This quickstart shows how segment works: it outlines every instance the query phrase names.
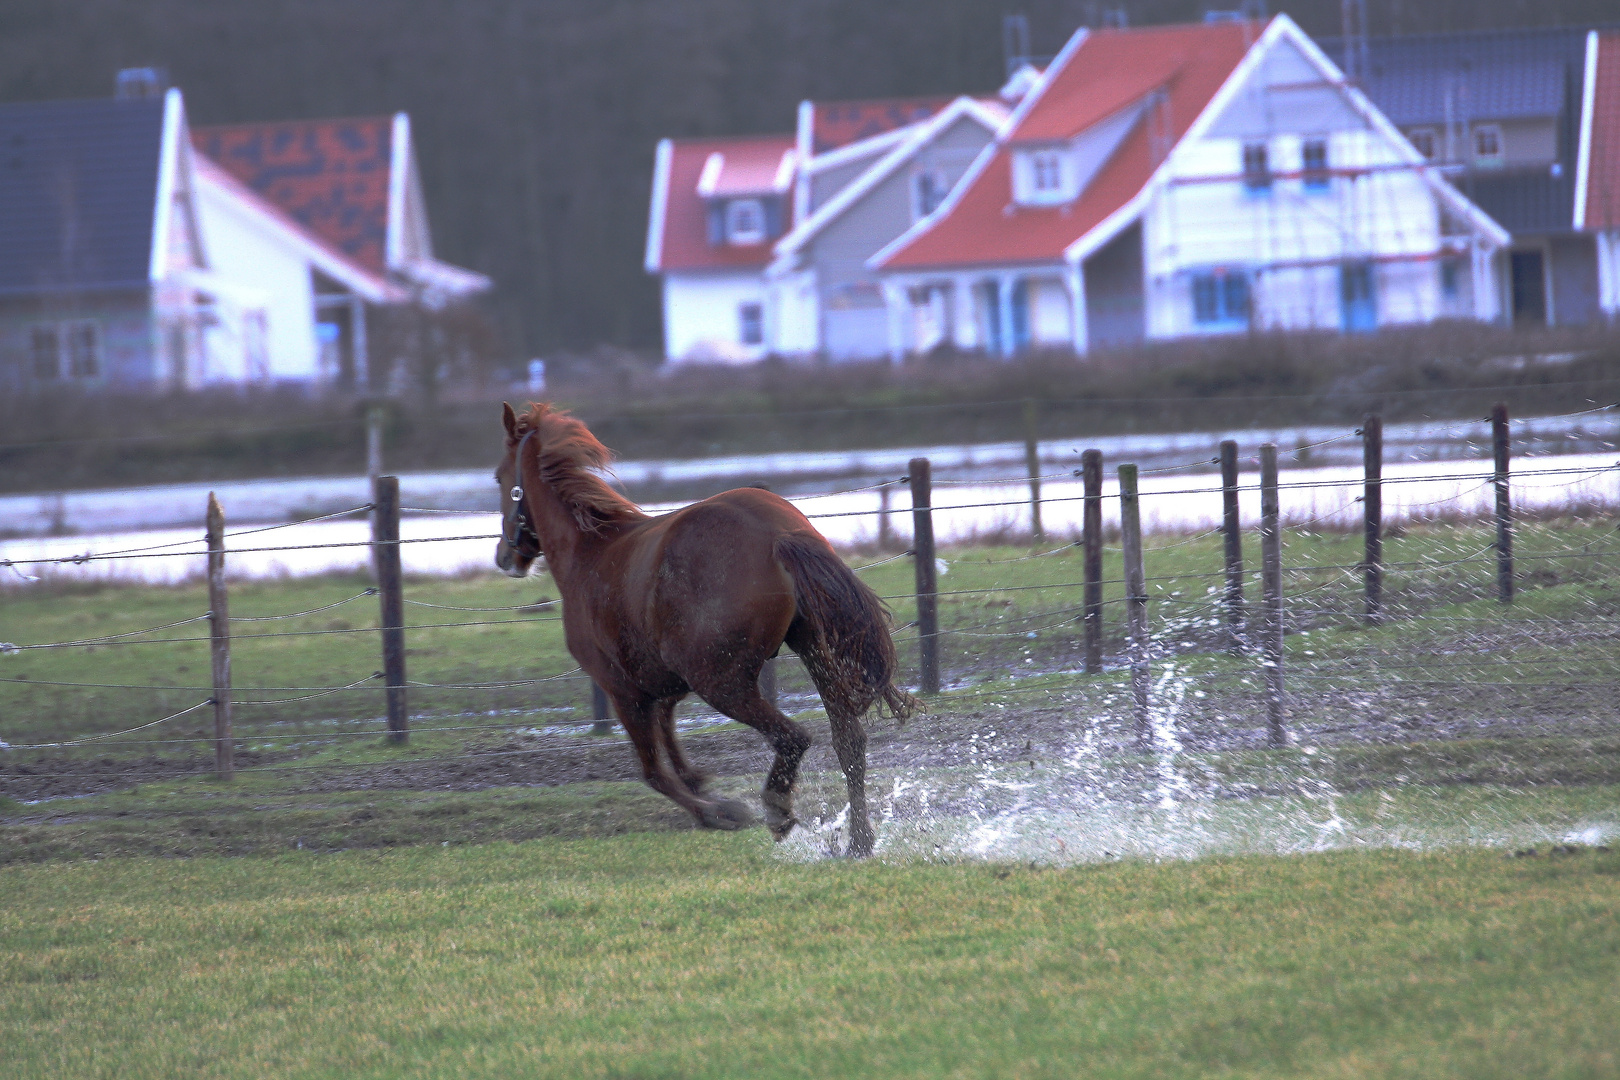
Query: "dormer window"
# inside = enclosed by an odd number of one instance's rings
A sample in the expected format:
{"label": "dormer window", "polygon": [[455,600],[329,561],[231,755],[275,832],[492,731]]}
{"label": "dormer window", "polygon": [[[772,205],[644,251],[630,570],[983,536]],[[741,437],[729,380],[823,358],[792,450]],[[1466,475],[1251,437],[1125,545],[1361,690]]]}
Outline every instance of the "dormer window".
{"label": "dormer window", "polygon": [[766,240],[766,224],[764,208],[760,199],[736,199],[727,204],[725,220],[725,233],[728,244],[739,246],[758,244]]}
{"label": "dormer window", "polygon": [[1062,175],[1061,160],[1058,150],[1043,150],[1031,154],[1032,184],[1034,191],[1041,194],[1051,194],[1059,191],[1062,184]]}
{"label": "dormer window", "polygon": [[1070,146],[1046,146],[1035,148],[1018,150],[1013,157],[1013,193],[1015,202],[1033,206],[1056,206],[1073,200],[1079,196],[1080,179]]}
{"label": "dormer window", "polygon": [[1420,155],[1427,160],[1432,161],[1436,159],[1438,148],[1437,132],[1432,128],[1419,128],[1408,132],[1408,139]]}

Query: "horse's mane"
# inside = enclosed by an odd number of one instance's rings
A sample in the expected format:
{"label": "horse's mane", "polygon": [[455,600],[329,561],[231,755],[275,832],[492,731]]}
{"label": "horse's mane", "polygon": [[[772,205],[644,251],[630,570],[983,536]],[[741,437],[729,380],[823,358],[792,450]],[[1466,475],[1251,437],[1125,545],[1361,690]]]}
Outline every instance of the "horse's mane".
{"label": "horse's mane", "polygon": [[531,404],[526,412],[518,417],[515,435],[519,438],[531,431],[538,431],[540,475],[572,513],[579,527],[587,533],[598,534],[611,525],[639,520],[646,516],[634,503],[611,487],[595,470],[608,467],[614,455],[588,429],[581,420],[543,402]]}

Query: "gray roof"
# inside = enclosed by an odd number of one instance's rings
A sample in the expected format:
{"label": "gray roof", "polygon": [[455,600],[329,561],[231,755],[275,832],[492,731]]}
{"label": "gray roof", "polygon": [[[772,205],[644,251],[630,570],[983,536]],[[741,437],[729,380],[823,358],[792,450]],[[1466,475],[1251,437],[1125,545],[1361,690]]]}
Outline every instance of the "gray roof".
{"label": "gray roof", "polygon": [[163,99],[65,101],[0,105],[0,296],[135,287],[148,282],[162,135]]}
{"label": "gray roof", "polygon": [[1370,99],[1397,125],[1440,124],[1449,119],[1455,122],[1559,117],[1565,103],[1565,65],[1557,60],[1524,61],[1501,60],[1451,68],[1375,66],[1361,86]]}

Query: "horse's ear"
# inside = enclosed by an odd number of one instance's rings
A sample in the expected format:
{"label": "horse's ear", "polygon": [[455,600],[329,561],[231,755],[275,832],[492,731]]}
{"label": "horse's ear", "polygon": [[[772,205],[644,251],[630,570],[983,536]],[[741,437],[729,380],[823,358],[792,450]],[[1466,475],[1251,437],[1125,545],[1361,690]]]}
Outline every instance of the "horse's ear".
{"label": "horse's ear", "polygon": [[509,443],[517,439],[517,420],[514,412],[509,403],[503,401],[503,422]]}

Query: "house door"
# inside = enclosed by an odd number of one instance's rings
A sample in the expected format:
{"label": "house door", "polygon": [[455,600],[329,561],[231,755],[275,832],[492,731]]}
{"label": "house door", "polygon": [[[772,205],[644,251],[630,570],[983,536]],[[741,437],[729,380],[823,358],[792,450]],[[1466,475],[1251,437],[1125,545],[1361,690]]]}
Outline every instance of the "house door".
{"label": "house door", "polygon": [[1544,256],[1540,250],[1528,251],[1512,251],[1510,257],[1512,298],[1512,313],[1514,322],[1534,325],[1545,325],[1547,321]]}
{"label": "house door", "polygon": [[1377,330],[1377,313],[1374,268],[1369,262],[1341,265],[1341,310],[1342,330],[1347,333],[1365,333]]}

